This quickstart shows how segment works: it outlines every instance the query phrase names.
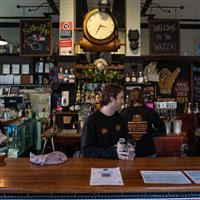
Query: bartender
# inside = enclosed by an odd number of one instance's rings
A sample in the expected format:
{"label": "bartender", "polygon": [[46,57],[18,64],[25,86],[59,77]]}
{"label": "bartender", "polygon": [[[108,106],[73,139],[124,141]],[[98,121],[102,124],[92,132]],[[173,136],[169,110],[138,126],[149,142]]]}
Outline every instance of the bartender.
{"label": "bartender", "polygon": [[[85,123],[83,127],[82,136],[82,153],[84,157],[89,157],[102,158],[113,159],[128,160],[130,157],[129,152],[122,151],[122,148],[118,148],[117,143],[121,137],[126,141],[129,139],[128,131],[127,129],[127,125],[125,121],[118,111],[119,111],[121,107],[124,103],[124,95],[123,88],[116,84],[106,84],[103,89],[102,94],[101,108],[92,113],[88,118]],[[135,154],[131,156],[133,160]]]}
{"label": "bartender", "polygon": [[159,116],[155,110],[146,106],[144,101],[143,94],[142,90],[139,88],[133,88],[131,91],[130,97],[129,106],[121,111],[121,113],[125,118],[125,119],[128,124],[128,128],[129,134],[131,134],[136,143],[136,150],[135,148],[136,157],[156,157],[154,141],[154,136],[165,135],[166,135],[166,131],[164,122],[163,121]]}

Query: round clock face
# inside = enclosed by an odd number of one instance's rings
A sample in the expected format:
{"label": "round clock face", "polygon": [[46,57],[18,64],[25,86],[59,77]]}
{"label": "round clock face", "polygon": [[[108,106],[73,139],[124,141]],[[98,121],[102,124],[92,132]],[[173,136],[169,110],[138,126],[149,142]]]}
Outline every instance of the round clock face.
{"label": "round clock face", "polygon": [[108,13],[102,12],[97,11],[88,16],[86,24],[86,30],[89,36],[96,40],[101,41],[109,39],[113,34],[115,28],[115,24],[113,18]]}

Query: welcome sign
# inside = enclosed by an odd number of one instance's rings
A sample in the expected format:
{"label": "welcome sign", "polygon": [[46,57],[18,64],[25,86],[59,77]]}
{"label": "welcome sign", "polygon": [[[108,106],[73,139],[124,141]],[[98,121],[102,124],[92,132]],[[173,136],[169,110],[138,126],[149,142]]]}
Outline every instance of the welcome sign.
{"label": "welcome sign", "polygon": [[180,53],[180,25],[178,20],[164,19],[158,19],[154,20],[150,20],[149,23],[149,38],[150,46],[149,44],[150,50],[150,54],[153,55],[179,55]]}

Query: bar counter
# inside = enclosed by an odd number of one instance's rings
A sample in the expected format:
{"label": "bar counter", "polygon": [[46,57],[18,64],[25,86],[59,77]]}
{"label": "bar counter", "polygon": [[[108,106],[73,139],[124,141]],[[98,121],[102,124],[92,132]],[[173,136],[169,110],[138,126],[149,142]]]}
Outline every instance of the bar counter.
{"label": "bar counter", "polygon": [[[59,165],[39,166],[30,162],[28,158],[6,158],[5,161],[0,163],[0,194],[5,193],[46,193],[50,194],[57,193],[110,193],[140,193],[163,192],[200,192],[200,184],[149,184],[145,184],[140,173],[140,170],[200,170],[200,157],[158,157],[156,158],[136,158],[132,161],[108,160],[101,159],[79,158],[81,159],[70,158],[64,163]],[[119,165],[125,186],[89,186],[90,174],[91,167],[103,168],[116,167]]]}

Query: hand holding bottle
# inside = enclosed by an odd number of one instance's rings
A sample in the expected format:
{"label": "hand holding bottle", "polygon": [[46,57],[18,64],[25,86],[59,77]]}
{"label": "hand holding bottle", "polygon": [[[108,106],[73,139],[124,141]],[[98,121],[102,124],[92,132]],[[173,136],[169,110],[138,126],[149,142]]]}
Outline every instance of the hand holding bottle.
{"label": "hand holding bottle", "polygon": [[124,138],[120,138],[116,146],[117,148],[118,159],[123,160],[133,160],[135,156],[135,148],[129,141],[126,145],[125,141],[126,142]]}

